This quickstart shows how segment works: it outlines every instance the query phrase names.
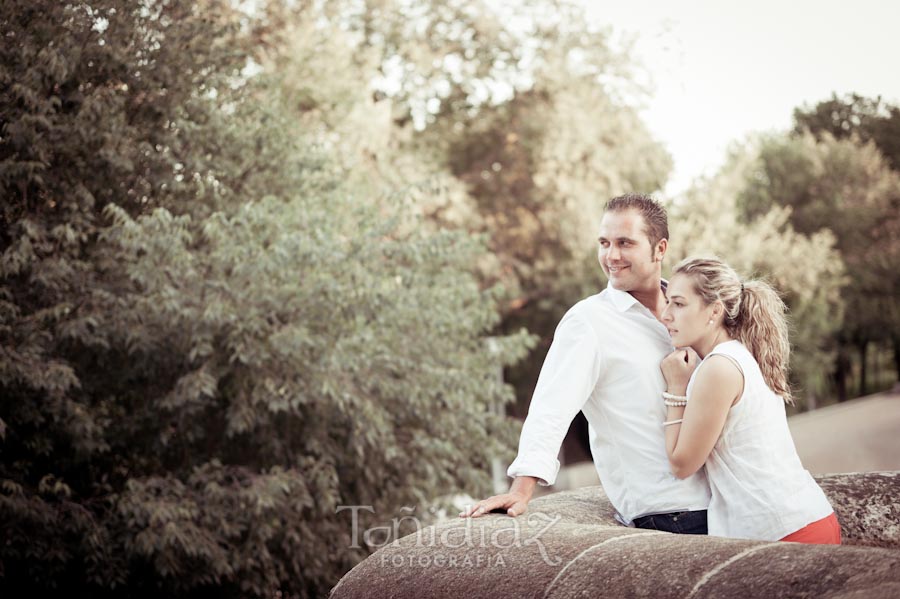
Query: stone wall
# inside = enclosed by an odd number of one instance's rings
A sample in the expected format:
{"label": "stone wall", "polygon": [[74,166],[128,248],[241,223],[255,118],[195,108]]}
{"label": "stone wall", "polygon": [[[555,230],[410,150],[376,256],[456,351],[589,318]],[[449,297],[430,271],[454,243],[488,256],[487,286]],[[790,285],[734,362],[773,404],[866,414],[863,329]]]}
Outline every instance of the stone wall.
{"label": "stone wall", "polygon": [[900,502],[900,471],[822,476],[817,479],[835,507],[845,540],[844,546],[823,546],[679,535],[623,527],[614,520],[612,508],[599,486],[544,496],[531,502],[528,513],[517,518],[494,514],[473,520],[452,519],[423,529],[382,548],[349,572],[332,591],[331,598],[463,597],[467,599],[509,597],[782,597],[900,597]]}

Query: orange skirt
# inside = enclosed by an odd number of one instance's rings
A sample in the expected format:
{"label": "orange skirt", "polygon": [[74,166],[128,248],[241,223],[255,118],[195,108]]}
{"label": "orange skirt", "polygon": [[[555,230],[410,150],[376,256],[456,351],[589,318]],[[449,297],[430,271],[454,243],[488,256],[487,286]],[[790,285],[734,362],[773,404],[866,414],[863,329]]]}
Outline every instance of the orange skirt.
{"label": "orange skirt", "polygon": [[781,541],[814,544],[841,544],[841,529],[835,514],[834,513],[824,518],[814,522],[791,534],[779,540]]}

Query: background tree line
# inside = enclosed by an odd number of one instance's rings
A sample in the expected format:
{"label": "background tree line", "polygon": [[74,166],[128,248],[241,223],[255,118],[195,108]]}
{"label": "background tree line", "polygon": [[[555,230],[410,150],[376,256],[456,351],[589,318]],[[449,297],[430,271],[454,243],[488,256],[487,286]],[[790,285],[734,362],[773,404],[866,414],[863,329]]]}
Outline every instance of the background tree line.
{"label": "background tree line", "polygon": [[[623,192],[660,190],[672,161],[638,117],[635,63],[567,1],[405,3],[398,0],[269,1],[244,10],[225,0],[92,0],[77,2],[0,0],[0,452],[0,587],[62,589],[75,595],[194,596],[316,596],[325,593],[368,549],[353,550],[349,518],[339,505],[366,505],[361,526],[383,525],[407,505],[426,523],[455,492],[488,492],[491,458],[511,459],[518,428],[497,406],[522,415],[557,321],[566,307],[604,285],[595,257],[595,230],[604,199]],[[820,106],[797,113],[798,132],[754,141],[736,152],[724,170],[672,206],[673,246],[680,254],[712,249],[744,270],[768,275],[785,293],[794,314],[797,385],[823,399],[831,394],[828,364],[840,364],[846,348],[896,341],[896,163],[896,108],[860,98],[833,99],[850,107],[846,127]]]}
{"label": "background tree line", "polygon": [[[896,300],[900,287],[900,235],[900,108],[881,101],[850,94],[795,109],[793,131],[764,134],[734,145],[725,166],[717,175],[694,186],[684,204],[675,207],[677,229],[695,221],[707,205],[708,212],[701,219],[708,224],[728,214],[715,228],[743,249],[728,257],[748,270],[768,275],[786,295],[793,319],[794,381],[805,401],[801,409],[882,390],[900,381],[900,314]],[[761,225],[775,243],[757,240],[747,244],[748,234]],[[726,253],[727,239],[720,239],[713,246]],[[798,243],[794,238],[817,242],[804,251],[805,242]],[[684,233],[696,233],[694,223]],[[871,374],[873,364],[877,366],[875,381]]]}

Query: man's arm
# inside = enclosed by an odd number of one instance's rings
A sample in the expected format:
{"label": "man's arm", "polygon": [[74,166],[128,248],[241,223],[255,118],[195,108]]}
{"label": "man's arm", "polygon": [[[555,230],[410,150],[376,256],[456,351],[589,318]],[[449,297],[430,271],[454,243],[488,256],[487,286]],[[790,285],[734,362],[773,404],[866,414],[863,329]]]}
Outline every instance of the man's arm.
{"label": "man's arm", "polygon": [[537,484],[552,485],[555,481],[559,467],[557,456],[561,444],[572,420],[590,396],[600,375],[599,344],[592,326],[576,312],[570,311],[562,320],[556,330],[552,344],[542,368],[520,439],[518,456],[507,472],[514,480],[509,492],[480,501],[461,513],[460,517],[479,516],[496,509],[505,509],[510,516],[523,514]]}

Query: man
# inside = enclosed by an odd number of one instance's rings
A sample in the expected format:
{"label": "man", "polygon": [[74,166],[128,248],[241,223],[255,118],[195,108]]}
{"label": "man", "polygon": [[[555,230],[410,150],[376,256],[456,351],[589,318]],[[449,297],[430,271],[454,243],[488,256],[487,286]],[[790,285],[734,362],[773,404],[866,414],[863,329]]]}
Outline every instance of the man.
{"label": "man", "polygon": [[667,328],[659,321],[666,304],[661,266],[668,245],[666,210],[650,197],[632,194],[610,199],[600,225],[598,259],[609,280],[607,289],[574,305],[561,320],[544,363],[522,431],[517,457],[507,471],[514,480],[509,492],[480,501],[459,515],[473,518],[495,510],[505,510],[511,517],[524,513],[536,484],[553,485],[559,470],[558,451],[572,419],[580,409],[588,421],[592,457],[604,489],[623,524],[690,534],[707,534],[706,513],[710,495],[703,470],[683,480],[672,475],[665,450],[662,359],[673,350]]}

